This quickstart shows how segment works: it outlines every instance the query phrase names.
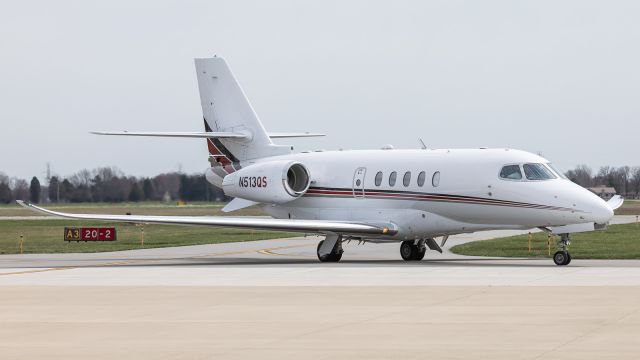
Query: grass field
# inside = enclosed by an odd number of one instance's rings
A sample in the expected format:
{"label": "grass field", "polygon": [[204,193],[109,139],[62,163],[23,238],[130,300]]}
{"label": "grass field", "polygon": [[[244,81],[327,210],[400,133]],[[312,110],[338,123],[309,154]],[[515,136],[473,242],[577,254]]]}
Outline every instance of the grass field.
{"label": "grass field", "polygon": [[[584,259],[640,259],[640,223],[631,223],[633,224],[615,225],[610,226],[608,230],[573,234],[571,236],[572,243],[569,248],[573,258]],[[528,235],[524,235],[472,242],[455,246],[450,250],[459,255],[510,257],[548,257],[547,234],[540,232],[532,234],[532,252],[528,252]],[[560,238],[556,236],[551,238],[551,256],[556,250],[555,244]]]}
{"label": "grass field", "polygon": [[617,215],[640,215],[640,200],[625,200],[623,206],[615,211],[616,216]]}
{"label": "grass field", "polygon": [[[144,225],[144,246],[141,245],[140,227],[130,224],[121,223],[111,224],[103,222],[84,222],[60,219],[42,220],[33,219],[9,220],[1,218],[11,216],[27,217],[42,215],[12,204],[0,206],[0,254],[11,254],[20,253],[20,236],[23,236],[23,253],[99,252],[147,248],[206,244],[258,240],[296,236],[301,235],[292,233],[226,229],[207,227],[198,227],[159,225]],[[156,215],[209,216],[231,215],[236,216],[255,216],[266,215],[256,207],[239,210],[230,214],[221,212],[224,203],[196,203],[180,206],[156,202],[104,204],[64,204],[45,207],[51,209],[75,213],[133,214]],[[63,237],[64,226],[71,227],[104,227],[116,226],[117,240],[112,242],[64,242]]]}
{"label": "grass field", "polygon": [[[138,203],[89,203],[67,204],[54,204],[42,205],[45,207],[52,210],[81,213],[125,214],[128,212],[139,215],[171,215],[194,216],[258,216],[265,215],[258,207],[251,207],[234,212],[231,214],[221,212],[224,203],[199,202],[191,203],[184,206],[178,206],[174,203],[170,204],[166,204],[161,202],[140,202]],[[41,216],[41,214],[35,213],[16,204],[9,204],[5,205],[0,205],[0,217],[13,216]]]}
{"label": "grass field", "polygon": [[110,242],[64,242],[63,237],[64,227],[102,227],[115,225],[101,222],[85,222],[66,220],[21,220],[13,221],[5,220],[0,222],[0,254],[11,254],[20,253],[19,241],[20,235],[24,235],[23,249],[24,253],[57,253],[80,252],[98,252],[148,248],[246,241],[288,237],[301,235],[291,233],[227,229],[207,227],[198,227],[159,225],[144,225],[144,246],[141,245],[140,236],[141,228],[135,225],[119,223],[115,224],[118,240]]}

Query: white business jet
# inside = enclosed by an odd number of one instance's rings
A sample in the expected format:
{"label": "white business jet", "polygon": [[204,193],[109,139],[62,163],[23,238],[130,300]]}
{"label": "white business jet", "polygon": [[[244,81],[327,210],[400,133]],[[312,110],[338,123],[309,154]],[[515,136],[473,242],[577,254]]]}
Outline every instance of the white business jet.
{"label": "white business jet", "polygon": [[51,215],[72,219],[261,229],[323,234],[325,238],[317,246],[317,256],[321,262],[338,262],[343,254],[342,241],[354,240],[375,243],[400,242],[400,256],[407,261],[422,260],[428,248],[440,252],[450,235],[486,230],[538,228],[561,237],[553,261],[559,265],[568,265],[572,258],[567,250],[571,233],[605,229],[615,209],[622,205],[623,199],[617,196],[607,202],[585,189],[569,181],[544,158],[527,152],[511,149],[434,149],[396,150],[389,147],[381,150],[326,151],[295,153],[292,147],[273,144],[273,138],[323,136],[311,133],[270,133],[265,130],[223,58],[195,59],[196,70],[204,119],[205,132],[94,132],[103,135],[182,137],[207,139],[210,166],[206,171],[206,179],[234,199],[222,209],[228,212],[256,205],[274,218],[70,214],[48,210],[28,203],[20,202],[25,207]]}

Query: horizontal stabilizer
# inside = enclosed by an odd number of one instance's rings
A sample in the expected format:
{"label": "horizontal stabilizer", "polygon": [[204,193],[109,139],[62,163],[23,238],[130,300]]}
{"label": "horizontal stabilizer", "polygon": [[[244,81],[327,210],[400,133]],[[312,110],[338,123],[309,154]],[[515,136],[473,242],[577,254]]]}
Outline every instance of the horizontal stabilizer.
{"label": "horizontal stabilizer", "polygon": [[394,235],[399,231],[394,223],[377,223],[336,221],[322,220],[282,219],[247,217],[207,216],[167,216],[133,215],[89,214],[77,214],[61,212],[46,209],[17,199],[18,204],[30,210],[47,215],[80,220],[90,220],[133,223],[202,226],[254,229],[277,231],[286,231],[306,233],[370,235]]}
{"label": "horizontal stabilizer", "polygon": [[[166,137],[187,138],[233,138],[246,139],[250,138],[250,135],[243,133],[221,132],[143,132],[121,131],[93,131],[90,133],[97,135],[128,136]],[[315,137],[327,136],[325,134],[313,133],[282,133],[268,133],[267,135],[271,138],[292,138]]]}
{"label": "horizontal stabilizer", "polygon": [[250,136],[244,133],[218,132],[141,132],[119,131],[92,131],[91,134],[102,135],[129,136],[167,137],[188,138],[249,138]]}
{"label": "horizontal stabilizer", "polygon": [[273,132],[269,132],[268,135],[271,138],[293,138],[314,137],[321,137],[326,136],[325,134],[315,133],[311,133],[307,132],[303,133],[291,133]]}

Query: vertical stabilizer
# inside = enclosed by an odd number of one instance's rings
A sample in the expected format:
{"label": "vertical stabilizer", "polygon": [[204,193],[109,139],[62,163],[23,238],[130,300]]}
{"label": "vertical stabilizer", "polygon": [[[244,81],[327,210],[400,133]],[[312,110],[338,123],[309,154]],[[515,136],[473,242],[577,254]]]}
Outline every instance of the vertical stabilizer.
{"label": "vertical stabilizer", "polygon": [[219,57],[195,59],[195,63],[201,102],[205,125],[205,131],[243,133],[249,136],[245,139],[208,138],[207,143],[211,158],[227,173],[233,172],[238,169],[241,161],[265,157],[285,154],[290,152],[290,147],[273,144],[250,104],[225,61]]}

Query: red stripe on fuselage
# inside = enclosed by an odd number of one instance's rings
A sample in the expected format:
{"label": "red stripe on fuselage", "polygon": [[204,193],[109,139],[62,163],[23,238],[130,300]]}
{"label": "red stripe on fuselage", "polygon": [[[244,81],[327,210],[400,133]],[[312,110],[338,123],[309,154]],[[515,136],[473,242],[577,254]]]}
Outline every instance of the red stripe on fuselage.
{"label": "red stripe on fuselage", "polygon": [[[572,211],[573,209],[544,205],[524,203],[495,199],[491,199],[472,197],[462,197],[434,194],[423,194],[395,192],[391,193],[387,192],[369,191],[365,191],[365,197],[372,197],[411,200],[427,200],[445,202],[466,203],[470,204],[489,205],[515,207],[523,208],[544,209],[566,211]],[[353,196],[353,190],[321,189],[309,189],[306,194],[311,195],[346,196]]]}

